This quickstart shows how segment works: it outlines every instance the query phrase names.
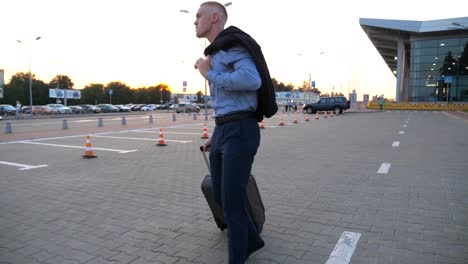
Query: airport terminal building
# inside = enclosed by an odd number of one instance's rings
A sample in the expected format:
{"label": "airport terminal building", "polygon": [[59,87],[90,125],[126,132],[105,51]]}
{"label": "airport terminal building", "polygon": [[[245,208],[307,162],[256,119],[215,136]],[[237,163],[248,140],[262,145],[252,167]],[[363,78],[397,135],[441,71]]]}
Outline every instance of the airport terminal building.
{"label": "airport terminal building", "polygon": [[423,102],[468,102],[468,17],[456,18],[426,21],[393,20],[360,18],[360,25],[397,79],[396,92],[396,101]]}

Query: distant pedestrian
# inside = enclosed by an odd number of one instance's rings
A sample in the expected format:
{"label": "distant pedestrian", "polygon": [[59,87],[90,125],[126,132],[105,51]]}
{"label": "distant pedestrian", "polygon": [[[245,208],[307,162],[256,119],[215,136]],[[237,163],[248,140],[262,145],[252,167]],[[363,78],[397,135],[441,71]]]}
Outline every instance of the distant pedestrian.
{"label": "distant pedestrian", "polygon": [[294,108],[294,112],[297,112],[297,103],[296,102],[292,102],[292,105],[291,106],[293,110]]}
{"label": "distant pedestrian", "polygon": [[381,112],[383,108],[384,98],[382,95],[380,98],[379,96],[379,104],[380,110]]}
{"label": "distant pedestrian", "polygon": [[16,101],[16,118],[18,119],[20,117],[21,107],[21,103],[18,101]]}

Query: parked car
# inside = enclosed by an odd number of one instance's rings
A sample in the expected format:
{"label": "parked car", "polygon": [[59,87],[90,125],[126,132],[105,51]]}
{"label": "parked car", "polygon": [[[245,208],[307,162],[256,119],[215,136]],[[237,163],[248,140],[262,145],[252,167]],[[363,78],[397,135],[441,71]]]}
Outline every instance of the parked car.
{"label": "parked car", "polygon": [[72,113],[72,110],[68,107],[65,106],[61,104],[48,104],[45,106],[47,106],[53,109],[58,113],[63,114],[68,114]]}
{"label": "parked car", "polygon": [[29,105],[25,105],[27,106],[22,106],[21,109],[21,113],[26,114],[30,114],[31,112],[31,106]]}
{"label": "parked car", "polygon": [[141,106],[141,111],[152,111],[156,110],[156,106],[153,104],[148,104],[146,105],[142,107]]}
{"label": "parked car", "polygon": [[84,113],[85,112],[83,108],[79,106],[69,106],[69,107],[72,111],[72,113],[76,113],[76,114],[80,113]]}
{"label": "parked car", "polygon": [[89,113],[101,113],[101,109],[93,105],[87,104],[81,104],[83,105],[78,105],[83,108],[84,112]]}
{"label": "parked car", "polygon": [[99,105],[95,105],[99,108],[100,108],[101,112],[105,113],[112,112],[118,112],[120,111],[119,108],[115,107],[114,105],[108,104],[97,104]]}
{"label": "parked car", "polygon": [[141,108],[146,105],[142,104],[137,104],[135,105],[130,109],[133,111],[141,111]]}
{"label": "parked car", "polygon": [[46,106],[33,106],[32,109],[32,114],[35,115],[43,115],[59,113],[56,110],[50,107]]}
{"label": "parked car", "polygon": [[1,106],[0,104],[0,115],[5,115],[3,116],[12,115],[16,115],[16,108],[11,105],[6,104],[2,104]]}
{"label": "parked car", "polygon": [[114,106],[118,108],[120,112],[129,112],[132,110],[128,107],[123,105],[116,105]]}
{"label": "parked car", "polygon": [[347,99],[343,96],[334,96],[330,97],[321,97],[317,102],[304,104],[303,108],[303,112],[304,111],[310,114],[315,113],[318,111],[332,111],[336,114],[341,114],[345,110],[349,109],[350,105],[350,101],[346,100]]}
{"label": "parked car", "polygon": [[176,107],[176,113],[181,113],[181,112],[185,113],[196,112],[196,113],[200,112],[200,108],[195,104],[189,103],[178,103]]}
{"label": "parked car", "polygon": [[158,109],[169,109],[170,103],[166,103],[161,105],[160,105]]}

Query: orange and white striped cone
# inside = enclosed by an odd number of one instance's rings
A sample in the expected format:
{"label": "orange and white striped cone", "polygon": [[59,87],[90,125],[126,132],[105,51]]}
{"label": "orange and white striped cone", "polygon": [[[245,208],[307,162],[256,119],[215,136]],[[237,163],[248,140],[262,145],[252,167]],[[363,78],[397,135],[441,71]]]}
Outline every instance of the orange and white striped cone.
{"label": "orange and white striped cone", "polygon": [[163,130],[164,129],[160,128],[158,142],[156,145],[159,146],[166,146],[163,135]]}
{"label": "orange and white striped cone", "polygon": [[293,123],[297,124],[298,122],[298,116],[299,115],[295,114]]}
{"label": "orange and white striped cone", "polygon": [[207,134],[207,130],[206,123],[204,124],[203,133],[201,139],[208,139],[209,137],[208,132]]}
{"label": "orange and white striped cone", "polygon": [[283,115],[280,116],[280,121],[279,125],[282,126],[284,126],[284,122]]}
{"label": "orange and white striped cone", "polygon": [[89,135],[86,136],[85,150],[85,154],[81,156],[83,157],[81,158],[95,158],[98,156],[94,155]]}
{"label": "orange and white striped cone", "polygon": [[316,111],[315,120],[319,120],[319,116],[318,111]]}
{"label": "orange and white striped cone", "polygon": [[310,121],[309,119],[309,115],[307,112],[306,114],[305,121]]}
{"label": "orange and white striped cone", "polygon": [[259,125],[260,130],[261,129],[265,129],[264,125],[263,120],[262,120]]}
{"label": "orange and white striped cone", "polygon": [[335,112],[331,111],[330,112],[330,117],[331,117],[335,116],[332,114]]}
{"label": "orange and white striped cone", "polygon": [[327,118],[327,111],[324,111],[324,118]]}

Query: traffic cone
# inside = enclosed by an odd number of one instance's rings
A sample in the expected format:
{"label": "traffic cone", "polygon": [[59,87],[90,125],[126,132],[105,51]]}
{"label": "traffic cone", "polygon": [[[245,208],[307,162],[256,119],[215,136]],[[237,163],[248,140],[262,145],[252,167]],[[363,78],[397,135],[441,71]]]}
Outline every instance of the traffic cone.
{"label": "traffic cone", "polygon": [[318,110],[317,112],[316,110],[315,120],[319,120]]}
{"label": "traffic cone", "polygon": [[309,121],[309,114],[307,112],[306,115],[305,121]]}
{"label": "traffic cone", "polygon": [[166,146],[163,135],[163,130],[164,129],[160,128],[158,141],[157,146]]}
{"label": "traffic cone", "polygon": [[333,115],[333,111],[330,111],[330,117],[331,117],[335,116]]}
{"label": "traffic cone", "polygon": [[90,137],[88,134],[86,137],[85,150],[85,154],[81,156],[83,157],[81,158],[96,158],[97,156],[93,154],[92,146],[91,145]]}
{"label": "traffic cone", "polygon": [[208,132],[207,134],[207,130],[206,123],[204,124],[203,133],[201,139],[208,139],[209,137]]}
{"label": "traffic cone", "polygon": [[295,114],[293,123],[297,124],[298,122],[298,118],[297,114]]}
{"label": "traffic cone", "polygon": [[259,128],[261,129],[265,129],[263,121],[263,119],[260,123]]}
{"label": "traffic cone", "polygon": [[280,116],[280,121],[279,125],[282,126],[284,126],[284,122],[283,115]]}
{"label": "traffic cone", "polygon": [[324,118],[327,118],[327,111],[324,111]]}

